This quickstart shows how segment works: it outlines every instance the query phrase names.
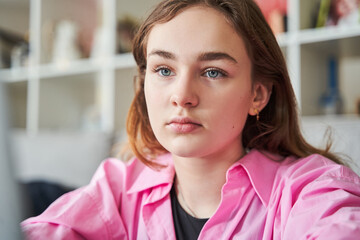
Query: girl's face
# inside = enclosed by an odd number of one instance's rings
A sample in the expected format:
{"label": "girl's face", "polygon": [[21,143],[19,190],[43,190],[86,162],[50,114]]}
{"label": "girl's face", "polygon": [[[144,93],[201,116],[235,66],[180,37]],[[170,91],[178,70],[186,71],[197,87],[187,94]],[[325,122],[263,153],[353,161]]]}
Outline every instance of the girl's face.
{"label": "girl's face", "polygon": [[191,7],[178,15],[169,22],[155,25],[149,35],[147,46],[147,64],[145,80],[145,95],[150,123],[154,133],[160,144],[175,156],[186,157],[218,157],[222,154],[234,154],[240,157],[243,153],[241,135],[248,113],[253,113],[256,96],[256,90],[253,91],[251,77],[251,62],[247,54],[243,40],[226,20],[222,14],[213,9],[204,7]]}

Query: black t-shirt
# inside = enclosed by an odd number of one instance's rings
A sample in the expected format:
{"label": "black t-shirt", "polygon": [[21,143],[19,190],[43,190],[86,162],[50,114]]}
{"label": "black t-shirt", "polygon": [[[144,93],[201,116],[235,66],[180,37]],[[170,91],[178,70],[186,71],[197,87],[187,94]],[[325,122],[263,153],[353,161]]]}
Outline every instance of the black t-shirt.
{"label": "black t-shirt", "polygon": [[195,240],[197,239],[199,235],[201,230],[208,219],[199,219],[194,217],[190,215],[182,208],[177,199],[176,193],[174,187],[173,187],[170,194],[171,198],[171,202],[173,218],[176,236],[176,240]]}

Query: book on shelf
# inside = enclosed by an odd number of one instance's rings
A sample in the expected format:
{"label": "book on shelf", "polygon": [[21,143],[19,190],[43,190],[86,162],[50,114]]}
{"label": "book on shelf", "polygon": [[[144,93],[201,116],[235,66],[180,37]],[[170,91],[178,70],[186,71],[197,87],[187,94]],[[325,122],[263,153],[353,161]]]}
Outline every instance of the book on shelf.
{"label": "book on shelf", "polygon": [[360,0],[318,0],[318,8],[315,27],[320,28],[318,27],[335,26],[347,26],[360,24]]}
{"label": "book on shelf", "polygon": [[275,34],[281,33],[287,31],[287,0],[255,0],[265,17],[270,26]]}

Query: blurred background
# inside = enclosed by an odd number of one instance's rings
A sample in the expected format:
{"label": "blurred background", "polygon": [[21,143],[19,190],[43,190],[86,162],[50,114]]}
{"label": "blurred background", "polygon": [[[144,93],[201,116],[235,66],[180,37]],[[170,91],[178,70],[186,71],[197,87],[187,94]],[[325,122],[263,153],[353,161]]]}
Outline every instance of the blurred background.
{"label": "blurred background", "polygon": [[[125,125],[126,117],[134,92],[133,86],[137,68],[131,53],[131,41],[140,23],[159,0],[153,0],[0,0],[0,82],[2,87],[0,103],[6,103],[1,111],[3,131],[0,132],[1,168],[9,174],[3,177],[9,180],[0,182],[2,207],[17,198],[23,203],[13,209],[0,209],[0,235],[16,240],[17,228],[8,228],[9,224],[39,213],[64,192],[87,184],[95,170],[102,160],[117,153],[118,145],[126,141]],[[352,159],[351,165],[359,174],[360,156],[360,15],[359,0],[256,0],[276,35],[288,64],[290,74],[299,105],[303,131],[307,139],[316,146],[325,146],[327,129],[331,126],[335,152],[344,153]],[[13,189],[13,195],[5,194]]]}

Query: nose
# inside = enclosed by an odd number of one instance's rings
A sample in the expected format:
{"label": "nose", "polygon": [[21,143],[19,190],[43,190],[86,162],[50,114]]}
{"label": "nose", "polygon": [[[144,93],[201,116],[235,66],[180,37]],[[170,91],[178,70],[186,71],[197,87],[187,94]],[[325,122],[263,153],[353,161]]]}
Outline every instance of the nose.
{"label": "nose", "polygon": [[177,106],[185,108],[189,108],[196,107],[199,103],[199,97],[197,93],[198,89],[197,82],[196,84],[196,79],[189,74],[184,74],[183,76],[179,76],[174,87],[172,95],[170,100],[173,106]]}

